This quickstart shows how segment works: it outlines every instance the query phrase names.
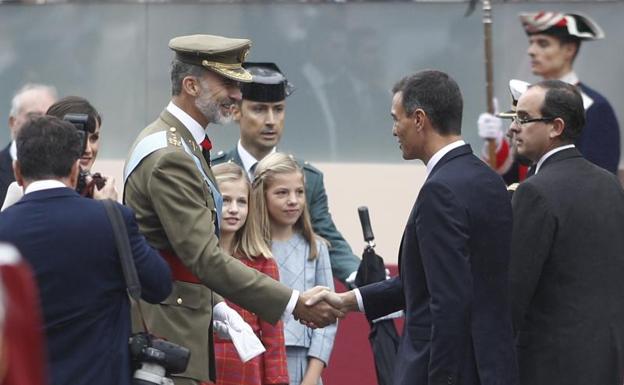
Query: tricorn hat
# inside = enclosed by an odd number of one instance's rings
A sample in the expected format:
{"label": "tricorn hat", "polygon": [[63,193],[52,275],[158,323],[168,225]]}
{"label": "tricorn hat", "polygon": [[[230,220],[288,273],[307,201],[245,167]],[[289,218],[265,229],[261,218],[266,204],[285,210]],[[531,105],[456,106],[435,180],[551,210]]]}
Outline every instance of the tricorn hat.
{"label": "tricorn hat", "polygon": [[521,95],[526,91],[530,84],[521,80],[513,79],[509,81],[509,88],[512,100],[512,105],[510,110],[508,111],[497,114],[497,116],[501,118],[512,119],[516,116],[516,109],[518,101]]}
{"label": "tricorn hat", "polygon": [[269,103],[282,101],[293,92],[295,88],[287,79],[275,63],[259,63],[248,62],[243,63],[243,67],[252,74],[252,81],[241,85],[242,98],[246,100]]}
{"label": "tricorn hat", "polygon": [[519,17],[527,35],[538,34],[547,34],[562,37],[572,37],[581,40],[596,40],[604,38],[604,33],[598,24],[587,16],[576,13],[564,13],[540,11],[541,12],[521,13]]}
{"label": "tricorn hat", "polygon": [[230,38],[213,35],[198,34],[176,37],[170,40],[169,46],[176,54],[176,58],[182,62],[203,67],[213,71],[225,77],[242,82],[250,82],[252,78],[251,74],[242,67],[242,64],[246,58],[251,46],[251,41],[247,39]]}

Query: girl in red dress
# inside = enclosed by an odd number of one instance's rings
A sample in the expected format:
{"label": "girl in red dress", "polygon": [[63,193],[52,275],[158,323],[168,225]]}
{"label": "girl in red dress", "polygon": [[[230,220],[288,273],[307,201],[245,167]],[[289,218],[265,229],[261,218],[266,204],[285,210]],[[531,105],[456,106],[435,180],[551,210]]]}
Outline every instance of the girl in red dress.
{"label": "girl in red dress", "polygon": [[[270,254],[270,248],[259,234],[250,233],[245,226],[250,204],[250,184],[246,174],[238,165],[230,162],[214,166],[213,171],[223,198],[223,203],[219,246],[232,255],[239,258],[241,262],[262,272],[277,280],[279,276],[277,264]],[[289,384],[284,337],[283,322],[279,321],[275,326],[262,320],[256,315],[226,300],[228,306],[236,310],[252,328],[265,347],[266,352],[245,363],[241,361],[231,341],[222,339],[215,333],[215,351],[217,374],[217,385],[246,385]]]}

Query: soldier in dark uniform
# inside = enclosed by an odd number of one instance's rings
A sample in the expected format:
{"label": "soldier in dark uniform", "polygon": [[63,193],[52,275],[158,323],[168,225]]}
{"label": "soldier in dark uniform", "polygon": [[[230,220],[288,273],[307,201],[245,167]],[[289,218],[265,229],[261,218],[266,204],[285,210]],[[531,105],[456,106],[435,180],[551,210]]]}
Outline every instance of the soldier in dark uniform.
{"label": "soldier in dark uniform", "polygon": [[172,99],[160,116],[143,130],[134,144],[124,170],[124,201],[135,210],[140,229],[152,246],[159,250],[171,268],[174,280],[172,294],[160,304],[142,307],[150,332],[191,349],[191,355],[188,370],[174,378],[176,385],[193,384],[215,379],[212,320],[227,321],[235,330],[245,326],[237,312],[227,306],[221,296],[253,312],[266,321],[275,323],[285,314],[289,313],[316,326],[325,326],[342,314],[326,305],[320,308],[307,307],[304,303],[311,294],[294,291],[225,253],[218,245],[218,229],[222,200],[209,164],[205,158],[211,146],[206,133],[209,124],[227,121],[232,103],[241,98],[238,82],[249,82],[252,76],[240,66],[252,43],[246,39],[233,39],[209,35],[194,35],[173,38],[168,45],[176,54],[171,67]]}
{"label": "soldier in dark uniform", "polygon": [[[586,123],[581,134],[574,144],[587,160],[615,174],[617,173],[620,157],[620,138],[619,125],[613,109],[606,98],[580,81],[573,69],[573,65],[582,41],[598,40],[604,38],[604,34],[598,24],[584,14],[543,12],[523,13],[518,16],[529,39],[529,46],[527,52],[530,57],[533,74],[546,79],[556,79],[577,86],[582,95],[586,116]],[[507,183],[517,182],[526,178],[526,170],[514,159],[508,142],[504,139],[502,131],[503,126],[501,121],[491,114],[484,113],[478,118],[479,134],[484,139],[495,139],[497,143],[497,170],[505,179]]]}
{"label": "soldier in dark uniform", "polygon": [[[211,160],[215,164],[232,161],[245,169],[252,180],[256,163],[267,155],[275,151],[283,132],[286,106],[286,97],[290,95],[294,89],[275,63],[248,63],[242,64],[253,76],[253,82],[241,84],[242,100],[233,107],[233,117],[240,127],[240,139],[237,146],[226,152],[221,151]],[[328,201],[324,185],[322,172],[303,160],[297,160],[304,171],[307,204],[315,232],[330,242],[330,256],[333,275],[345,284],[352,283],[359,265],[360,259],[354,255],[350,247],[335,226],[328,209]]]}

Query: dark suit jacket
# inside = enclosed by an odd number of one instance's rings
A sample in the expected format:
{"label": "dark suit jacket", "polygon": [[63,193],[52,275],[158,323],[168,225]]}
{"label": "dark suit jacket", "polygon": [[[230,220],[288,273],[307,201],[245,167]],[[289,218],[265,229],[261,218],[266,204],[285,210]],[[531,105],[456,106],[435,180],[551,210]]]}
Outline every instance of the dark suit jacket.
{"label": "dark suit jacket", "polygon": [[[343,283],[359,267],[360,259],[353,254],[352,250],[336,227],[329,212],[327,195],[324,185],[322,172],[311,165],[307,162],[297,159],[297,161],[304,171],[305,177],[305,189],[307,205],[310,215],[314,231],[323,238],[330,242],[329,252],[333,275]],[[227,152],[220,151],[212,160],[212,164],[220,164],[231,160],[243,168],[242,161],[236,147]]]}
{"label": "dark suit jacket", "polygon": [[0,152],[0,205],[3,203],[9,186],[15,179],[12,167],[12,159],[10,155],[10,142],[9,145]]}
{"label": "dark suit jacket", "polygon": [[[26,194],[21,200],[0,214],[0,240],[14,244],[32,267],[38,284],[44,318],[52,385],[100,384],[105,385],[116,384],[129,385],[131,376],[128,343],[130,332],[130,310],[125,283],[111,225],[101,202],[81,197],[70,188],[56,188]],[[169,268],[157,252],[153,250],[139,233],[132,212],[119,204],[122,209],[139,278],[142,285],[142,297],[149,302],[164,300],[171,290],[171,278]]]}
{"label": "dark suit jacket", "polygon": [[618,180],[610,173],[584,159],[576,149],[567,149],[554,154],[544,162],[538,173],[520,184],[513,197],[514,225],[510,271],[513,318],[517,339],[517,347],[521,380],[522,385],[552,384],[581,385],[593,384],[608,385],[622,385],[624,369],[624,222],[624,193]]}
{"label": "dark suit jacket", "polygon": [[399,254],[400,275],[394,279],[360,288],[367,317],[372,319],[403,308],[407,314],[399,348],[395,370],[394,385],[418,384],[517,385],[517,367],[513,343],[508,294],[508,269],[512,223],[510,202],[502,179],[473,154],[468,144],[448,152],[434,168],[420,191],[405,228]]}

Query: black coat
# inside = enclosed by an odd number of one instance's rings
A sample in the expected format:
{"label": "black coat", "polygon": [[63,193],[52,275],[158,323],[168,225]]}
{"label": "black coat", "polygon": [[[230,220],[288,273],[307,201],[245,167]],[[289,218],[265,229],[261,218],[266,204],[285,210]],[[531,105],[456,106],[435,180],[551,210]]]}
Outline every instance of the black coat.
{"label": "black coat", "polygon": [[0,152],[0,207],[4,201],[7,191],[9,186],[15,179],[12,166],[12,159],[10,155],[10,144]]}
{"label": "black coat", "polygon": [[514,225],[510,273],[513,319],[517,342],[517,352],[522,385],[550,385],[554,384],[579,385],[621,385],[624,371],[624,236],[624,191],[614,175],[584,159],[573,147],[554,154],[544,162],[537,174],[520,184],[513,197]]}
{"label": "black coat", "polygon": [[472,153],[470,146],[464,145],[448,152],[434,168],[420,191],[405,228],[399,254],[400,276],[393,279],[360,288],[367,318],[372,319],[399,309],[405,309],[406,318],[398,352],[394,378],[395,385],[429,384],[496,385],[516,385],[518,380],[508,296],[508,274],[512,221],[509,198],[502,179]]}

